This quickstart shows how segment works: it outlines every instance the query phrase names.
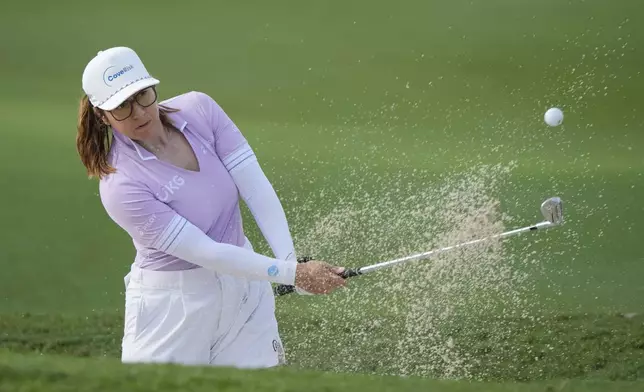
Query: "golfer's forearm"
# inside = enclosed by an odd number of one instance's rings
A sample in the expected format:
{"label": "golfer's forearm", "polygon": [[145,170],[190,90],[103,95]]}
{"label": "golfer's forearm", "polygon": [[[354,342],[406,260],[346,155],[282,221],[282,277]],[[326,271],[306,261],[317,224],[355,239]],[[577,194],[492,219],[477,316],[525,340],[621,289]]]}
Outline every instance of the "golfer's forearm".
{"label": "golfer's forearm", "polygon": [[284,260],[296,260],[296,254],[284,210],[274,189],[253,154],[247,158],[243,165],[239,165],[230,171],[242,197],[255,219],[260,230],[266,239],[276,258]]}
{"label": "golfer's forearm", "polygon": [[295,280],[296,262],[271,258],[238,246],[216,242],[191,223],[187,222],[173,243],[165,252],[189,262],[220,273],[241,277],[253,280],[262,280],[276,283],[293,285]]}

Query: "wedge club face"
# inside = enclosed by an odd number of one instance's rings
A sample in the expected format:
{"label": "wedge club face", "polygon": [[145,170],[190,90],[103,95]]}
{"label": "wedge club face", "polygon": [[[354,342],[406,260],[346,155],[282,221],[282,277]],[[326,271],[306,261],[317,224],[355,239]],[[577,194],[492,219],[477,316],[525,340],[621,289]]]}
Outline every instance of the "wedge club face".
{"label": "wedge club face", "polygon": [[551,223],[557,225],[563,223],[563,203],[560,197],[553,197],[544,201],[541,205],[541,211],[545,219]]}

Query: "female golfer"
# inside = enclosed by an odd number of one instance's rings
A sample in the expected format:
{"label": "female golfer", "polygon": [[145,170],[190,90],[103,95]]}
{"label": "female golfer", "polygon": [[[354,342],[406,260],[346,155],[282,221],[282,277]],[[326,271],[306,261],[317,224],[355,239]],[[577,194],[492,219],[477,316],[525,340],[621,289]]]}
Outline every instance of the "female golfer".
{"label": "female golfer", "polygon": [[[298,264],[283,209],[245,137],[217,103],[209,96],[200,92],[189,92],[161,102],[157,101],[156,80],[149,74],[137,54],[131,48],[115,47],[98,53],[86,66],[82,78],[85,95],[81,101],[78,121],[77,150],[89,176],[99,178],[99,191],[103,206],[110,218],[131,236],[137,252],[126,281],[125,317],[122,362],[157,362],[254,368],[271,367],[285,362],[275,314],[275,301],[270,282],[293,285],[308,294],[326,294],[345,285],[341,268],[319,261]],[[244,233],[239,204],[240,196],[248,206],[274,254],[274,258],[255,253]]]}

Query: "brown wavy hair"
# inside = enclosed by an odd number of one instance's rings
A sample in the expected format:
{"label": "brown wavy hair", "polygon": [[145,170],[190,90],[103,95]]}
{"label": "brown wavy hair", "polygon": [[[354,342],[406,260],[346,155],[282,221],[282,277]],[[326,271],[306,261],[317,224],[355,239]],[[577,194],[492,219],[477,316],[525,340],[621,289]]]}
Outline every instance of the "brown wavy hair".
{"label": "brown wavy hair", "polygon": [[[80,100],[77,125],[76,148],[81,160],[87,171],[89,178],[96,177],[100,179],[104,176],[117,171],[108,162],[108,157],[113,137],[109,126],[101,121],[99,114],[102,114],[102,110],[93,106],[89,100],[88,96],[84,95]],[[159,105],[159,114],[162,124],[166,127],[171,129],[175,128],[167,113],[179,111],[178,110]]]}

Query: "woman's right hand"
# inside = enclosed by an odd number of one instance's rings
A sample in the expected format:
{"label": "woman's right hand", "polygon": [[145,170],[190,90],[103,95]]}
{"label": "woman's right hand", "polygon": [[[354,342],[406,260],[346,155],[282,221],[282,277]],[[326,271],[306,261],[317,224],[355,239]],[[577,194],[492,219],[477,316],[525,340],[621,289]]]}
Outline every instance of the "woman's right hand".
{"label": "woman's right hand", "polygon": [[322,261],[315,260],[311,260],[307,262],[298,264],[296,270],[295,286],[311,294],[328,294],[337,289],[346,285],[346,280],[339,275],[344,271],[344,267],[336,267]]}

